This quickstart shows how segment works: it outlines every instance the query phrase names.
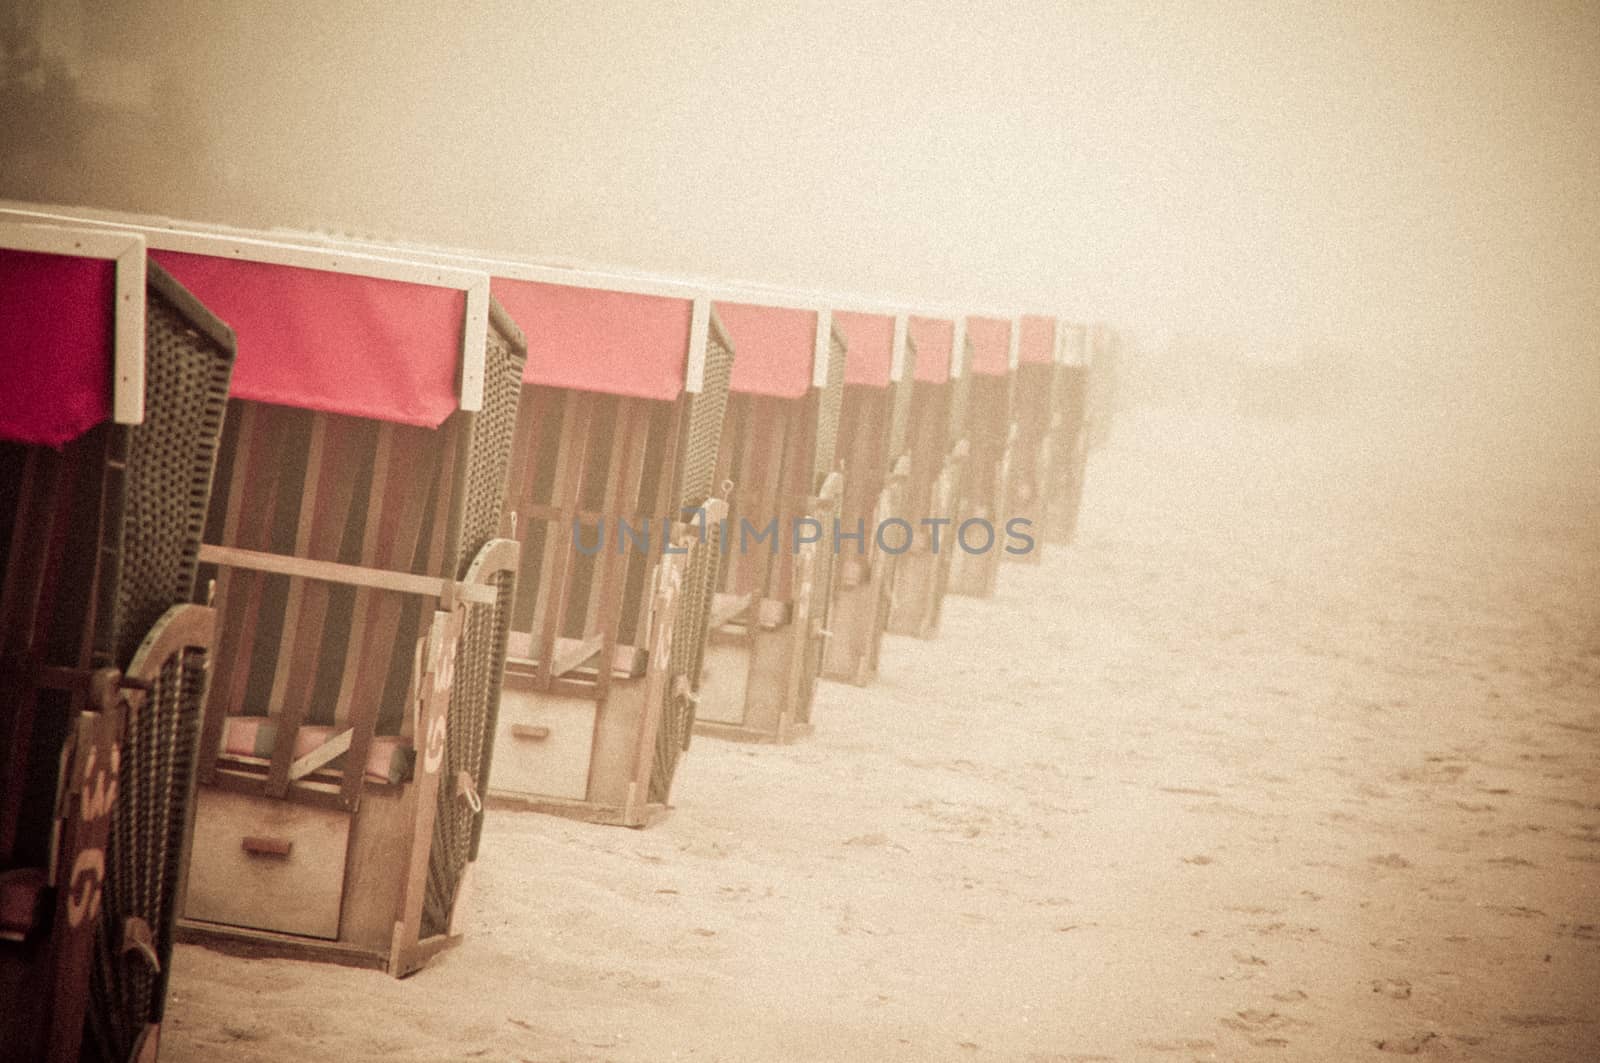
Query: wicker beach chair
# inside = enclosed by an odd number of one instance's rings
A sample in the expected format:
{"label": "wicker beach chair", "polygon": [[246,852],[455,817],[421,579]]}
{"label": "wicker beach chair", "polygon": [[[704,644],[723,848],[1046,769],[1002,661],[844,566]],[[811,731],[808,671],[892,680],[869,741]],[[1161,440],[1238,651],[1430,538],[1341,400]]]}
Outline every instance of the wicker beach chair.
{"label": "wicker beach chair", "polygon": [[[73,387],[12,395],[5,405],[62,431],[53,437],[0,429],[0,561],[4,759],[0,772],[0,1035],[12,1059],[153,1061],[160,1033],[182,877],[214,612],[190,600],[234,352],[231,331],[158,266],[146,263],[144,241],[128,234],[0,225],[0,355],[12,386],[23,386],[38,358],[118,395],[110,410],[80,404],[61,421],[56,403],[73,406]],[[121,250],[113,280],[93,251]],[[143,399],[127,410],[123,398],[131,392]]]}
{"label": "wicker beach chair", "polygon": [[835,560],[837,567],[823,674],[826,678],[867,686],[877,674],[893,593],[895,568],[899,555],[879,545],[879,528],[891,535],[889,520],[904,520],[904,484],[910,468],[907,439],[918,352],[905,316],[856,312],[835,312],[834,322],[847,336],[846,388],[842,403],[838,448],[846,484],[839,518],[844,529],[865,528],[867,538],[860,552],[843,551]]}
{"label": "wicker beach chair", "polygon": [[828,627],[834,557],[831,538],[844,482],[835,469],[836,441],[844,384],[845,340],[824,312],[802,307],[760,304],[730,298],[715,305],[738,350],[716,476],[732,485],[726,534],[716,558],[716,579],[696,719],[696,732],[746,741],[787,742],[811,731],[811,710]]}
{"label": "wicker beach chair", "polygon": [[974,316],[967,318],[967,337],[973,348],[969,372],[965,378],[966,395],[959,411],[970,447],[964,484],[951,524],[949,593],[984,598],[993,596],[1006,544],[1005,525],[1010,518],[1011,477],[1017,440],[1014,399],[1018,353],[1018,325],[1013,319]]}
{"label": "wicker beach chair", "polygon": [[498,669],[494,634],[508,608],[517,552],[494,537],[521,371],[520,340],[491,306],[486,275],[232,234],[145,228],[154,258],[227,317],[238,333],[239,355],[199,561],[217,607],[217,649],[198,752],[198,791],[180,938],[225,947],[375,967],[403,976],[457,938],[461,880],[474,850]]}
{"label": "wicker beach chair", "polygon": [[903,517],[910,529],[905,548],[896,561],[888,631],[928,639],[936,635],[954,553],[947,528],[935,550],[932,537],[922,525],[923,520],[951,520],[963,495],[969,445],[965,435],[967,382],[971,353],[960,319],[913,315],[907,327],[918,352],[907,419],[905,450],[910,459],[903,483]]}
{"label": "wicker beach chair", "polygon": [[623,826],[644,827],[666,812],[673,780],[692,728],[715,566],[715,545],[703,531],[720,520],[726,505],[716,496],[715,463],[734,351],[708,301],[680,286],[493,261],[494,289],[529,337],[530,353],[513,456],[508,509],[515,514],[524,572],[514,606],[490,794],[496,804]]}

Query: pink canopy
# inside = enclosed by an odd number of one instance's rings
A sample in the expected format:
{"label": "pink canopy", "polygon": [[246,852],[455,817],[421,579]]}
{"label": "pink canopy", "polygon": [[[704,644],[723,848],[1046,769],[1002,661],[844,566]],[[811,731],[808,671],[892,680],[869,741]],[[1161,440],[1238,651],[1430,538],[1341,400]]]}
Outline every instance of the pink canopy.
{"label": "pink canopy", "polygon": [[887,387],[891,381],[893,359],[894,319],[887,315],[845,311],[838,311],[833,314],[833,321],[847,339],[846,378],[846,384]]}
{"label": "pink canopy", "polygon": [[1052,316],[1026,315],[1022,319],[1019,341],[1019,361],[1023,364],[1053,364],[1055,355],[1056,321]]}
{"label": "pink canopy", "polygon": [[1006,319],[979,317],[969,317],[967,321],[967,332],[972,344],[972,372],[989,376],[1005,376],[1010,370],[1010,354],[1011,322]]}
{"label": "pink canopy", "polygon": [[525,334],[529,351],[523,380],[531,384],[657,400],[675,400],[683,390],[693,307],[689,299],[600,290],[494,277],[492,293]]}
{"label": "pink canopy", "polygon": [[929,318],[913,316],[909,320],[909,334],[917,348],[914,380],[932,383],[942,383],[949,380],[951,357],[954,340],[954,323],[947,319]]}
{"label": "pink canopy", "polygon": [[152,250],[149,254],[235,332],[238,346],[230,393],[237,398],[426,427],[438,427],[457,406],[466,293],[451,288],[187,252]]}
{"label": "pink canopy", "polygon": [[60,447],[111,416],[115,262],[110,260],[0,249],[0,382],[0,439]]}
{"label": "pink canopy", "polygon": [[803,397],[811,387],[818,315],[812,311],[723,302],[714,305],[718,316],[736,351],[730,386],[733,392],[789,399]]}

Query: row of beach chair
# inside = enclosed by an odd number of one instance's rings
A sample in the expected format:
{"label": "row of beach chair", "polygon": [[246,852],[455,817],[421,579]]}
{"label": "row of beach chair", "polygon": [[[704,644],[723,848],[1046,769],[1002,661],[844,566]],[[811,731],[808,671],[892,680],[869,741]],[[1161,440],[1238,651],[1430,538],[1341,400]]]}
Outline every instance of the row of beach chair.
{"label": "row of beach chair", "polygon": [[174,940],[411,972],[458,938],[488,805],[642,828],[664,815],[692,736],[786,743],[811,732],[819,679],[871,684],[887,631],[932,638],[945,594],[992,595],[1002,560],[1036,561],[1043,543],[1071,540],[1084,476],[1091,364],[1116,336],[1048,314],[969,313],[828,295],[550,266],[518,259],[0,204],[0,946],[0,1035],[24,1060],[154,1060]]}

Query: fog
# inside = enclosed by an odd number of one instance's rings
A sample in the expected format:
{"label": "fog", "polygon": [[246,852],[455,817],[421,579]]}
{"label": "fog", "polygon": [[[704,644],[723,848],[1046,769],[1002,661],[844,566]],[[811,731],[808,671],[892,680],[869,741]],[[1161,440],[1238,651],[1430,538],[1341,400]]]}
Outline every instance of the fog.
{"label": "fog", "polygon": [[1593,433],[1600,380],[1593,278],[1600,274],[1600,14],[1592,4],[857,4],[494,2],[448,16],[429,4],[19,1],[0,14],[0,195],[262,227],[287,226],[963,305],[1048,308],[1116,323],[1130,335],[1131,373],[1181,359],[1198,344],[1239,353],[1327,351],[1361,373],[1368,392],[1416,410],[1471,410],[1469,432],[1566,444]]}

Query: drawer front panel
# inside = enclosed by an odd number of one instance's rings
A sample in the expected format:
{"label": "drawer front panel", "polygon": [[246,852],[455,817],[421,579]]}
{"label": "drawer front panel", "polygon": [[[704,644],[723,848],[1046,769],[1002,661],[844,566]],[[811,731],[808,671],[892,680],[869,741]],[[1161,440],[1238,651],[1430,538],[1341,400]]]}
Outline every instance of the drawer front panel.
{"label": "drawer front panel", "polygon": [[518,689],[509,682],[502,692],[490,779],[490,792],[586,800],[595,729],[597,703],[586,698],[537,693]]}
{"label": "drawer front panel", "polygon": [[343,812],[203,787],[198,794],[185,912],[190,919],[332,940],[338,937],[351,816]]}

